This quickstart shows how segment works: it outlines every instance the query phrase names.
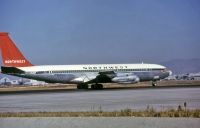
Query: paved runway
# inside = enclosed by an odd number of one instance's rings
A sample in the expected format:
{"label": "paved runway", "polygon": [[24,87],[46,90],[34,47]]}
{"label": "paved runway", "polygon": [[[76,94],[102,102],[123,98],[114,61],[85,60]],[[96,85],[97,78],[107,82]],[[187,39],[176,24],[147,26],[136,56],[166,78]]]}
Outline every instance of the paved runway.
{"label": "paved runway", "polygon": [[0,118],[0,127],[3,128],[39,128],[37,127],[44,128],[57,128],[55,127],[62,128],[125,128],[175,128],[199,128],[200,124],[200,119],[198,118],[161,118],[141,117],[134,118],[130,117],[79,117],[30,117],[17,118],[15,117],[11,117],[7,118]]}
{"label": "paved runway", "polygon": [[90,91],[71,91],[67,92],[47,93],[32,93],[0,95],[0,112],[17,112],[50,111],[94,111],[98,110],[109,111],[119,110],[127,108],[136,109],[146,109],[148,105],[155,108],[160,110],[172,108],[177,108],[178,104],[183,105],[184,102],[187,102],[187,107],[192,109],[196,108],[200,108],[200,88],[198,87],[192,88],[166,88],[144,89],[138,89],[112,90]]}

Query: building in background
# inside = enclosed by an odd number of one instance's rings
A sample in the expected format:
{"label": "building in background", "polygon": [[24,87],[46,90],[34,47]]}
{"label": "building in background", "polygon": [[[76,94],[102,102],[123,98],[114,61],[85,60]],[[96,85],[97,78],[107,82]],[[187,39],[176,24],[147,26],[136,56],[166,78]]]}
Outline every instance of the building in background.
{"label": "building in background", "polygon": [[200,72],[198,73],[191,73],[189,74],[189,78],[192,80],[200,80]]}
{"label": "building in background", "polygon": [[0,85],[4,86],[3,85],[9,86],[7,85],[20,85],[18,86],[23,85],[43,85],[41,86],[48,84],[42,81],[40,81],[28,79],[16,77],[11,77],[7,75],[2,75],[0,78]]}
{"label": "building in background", "polygon": [[8,77],[4,77],[0,79],[0,85],[11,85],[12,84],[10,79]]}

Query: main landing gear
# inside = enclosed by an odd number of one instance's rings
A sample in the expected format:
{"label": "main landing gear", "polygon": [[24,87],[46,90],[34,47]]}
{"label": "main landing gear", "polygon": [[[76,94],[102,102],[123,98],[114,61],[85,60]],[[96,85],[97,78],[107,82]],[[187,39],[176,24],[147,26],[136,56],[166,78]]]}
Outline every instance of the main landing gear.
{"label": "main landing gear", "polygon": [[[91,87],[91,89],[95,90],[99,90],[103,89],[103,85],[101,84],[92,84]],[[88,89],[88,84],[82,83],[83,84],[78,84],[77,87],[77,89]]]}
{"label": "main landing gear", "polygon": [[88,84],[82,83],[83,84],[79,84],[77,85],[77,89],[88,89]]}
{"label": "main landing gear", "polygon": [[[93,84],[92,86],[91,84],[91,89],[95,90],[99,90],[103,89],[103,85],[101,84]],[[77,89],[88,89],[88,84],[82,83],[77,85]]]}
{"label": "main landing gear", "polygon": [[91,84],[91,89],[99,90],[103,89],[103,85],[101,84],[93,84],[92,86]]}

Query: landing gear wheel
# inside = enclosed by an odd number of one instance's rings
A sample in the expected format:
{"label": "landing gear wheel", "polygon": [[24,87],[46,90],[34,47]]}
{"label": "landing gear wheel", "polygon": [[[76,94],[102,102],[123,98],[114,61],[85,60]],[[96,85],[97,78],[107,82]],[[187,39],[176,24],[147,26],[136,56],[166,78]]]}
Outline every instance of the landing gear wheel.
{"label": "landing gear wheel", "polygon": [[95,85],[91,85],[91,89],[95,89]]}
{"label": "landing gear wheel", "polygon": [[99,90],[103,89],[103,85],[101,84],[93,84],[92,86],[91,84],[91,89]]}
{"label": "landing gear wheel", "polygon": [[152,85],[154,88],[157,84],[157,81],[152,81]]}
{"label": "landing gear wheel", "polygon": [[103,85],[101,83],[99,86],[99,89],[103,89]]}
{"label": "landing gear wheel", "polygon": [[81,85],[77,85],[77,89],[81,89]]}
{"label": "landing gear wheel", "polygon": [[77,85],[77,89],[88,89],[88,84],[86,84],[82,83],[84,84],[79,84]]}

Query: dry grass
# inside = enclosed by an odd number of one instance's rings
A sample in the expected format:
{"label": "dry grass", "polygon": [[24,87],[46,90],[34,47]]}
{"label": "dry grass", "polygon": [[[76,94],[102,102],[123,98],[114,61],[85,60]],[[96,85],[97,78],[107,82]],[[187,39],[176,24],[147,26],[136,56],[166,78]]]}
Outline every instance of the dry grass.
{"label": "dry grass", "polygon": [[181,109],[180,108],[176,110],[174,109],[163,111],[156,111],[152,108],[141,111],[134,111],[130,109],[126,108],[128,109],[121,110],[121,111],[105,112],[101,110],[93,112],[12,112],[0,113],[0,117],[187,117],[196,118],[200,118],[200,109],[191,110]]}

